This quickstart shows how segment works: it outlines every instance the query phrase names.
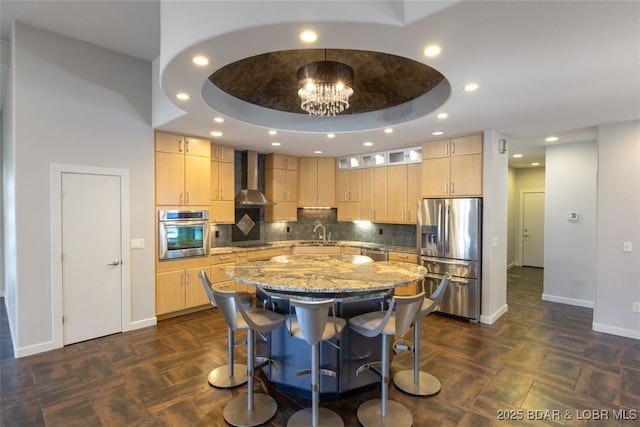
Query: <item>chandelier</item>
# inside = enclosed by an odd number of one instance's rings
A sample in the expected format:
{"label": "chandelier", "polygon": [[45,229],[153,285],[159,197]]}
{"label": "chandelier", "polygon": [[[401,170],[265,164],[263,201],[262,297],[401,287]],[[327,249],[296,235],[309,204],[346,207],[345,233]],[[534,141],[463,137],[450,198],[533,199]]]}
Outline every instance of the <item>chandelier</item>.
{"label": "chandelier", "polygon": [[349,99],[353,94],[353,88],[354,73],[351,67],[343,63],[326,60],[326,49],[325,51],[325,60],[309,63],[300,68],[297,73],[298,87],[298,94],[301,99],[301,108],[310,115],[327,116],[333,116],[341,113],[349,108]]}

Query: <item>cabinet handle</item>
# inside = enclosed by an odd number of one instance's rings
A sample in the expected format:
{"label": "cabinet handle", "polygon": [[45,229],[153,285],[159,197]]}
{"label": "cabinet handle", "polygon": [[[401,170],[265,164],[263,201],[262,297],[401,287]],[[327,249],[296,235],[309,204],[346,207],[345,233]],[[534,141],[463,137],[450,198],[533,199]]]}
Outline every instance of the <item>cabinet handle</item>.
{"label": "cabinet handle", "polygon": [[452,155],[455,154],[455,142],[451,142],[451,153]]}
{"label": "cabinet handle", "polygon": [[190,202],[190,192],[186,192],[186,204],[188,205]]}
{"label": "cabinet handle", "polygon": [[455,184],[453,181],[451,184],[451,194],[454,194],[455,192]]}
{"label": "cabinet handle", "polygon": [[187,150],[184,150],[188,153],[190,151],[189,146],[189,140],[185,140],[185,149]]}
{"label": "cabinet handle", "polygon": [[219,256],[219,259],[222,260],[228,260],[229,258],[229,256],[223,255],[224,256]]}
{"label": "cabinet handle", "polygon": [[183,142],[181,138],[178,142],[179,148],[178,146],[178,151],[181,152],[183,152]]}
{"label": "cabinet handle", "polygon": [[221,187],[220,192],[220,200],[224,200],[224,197],[223,190]]}
{"label": "cabinet handle", "polygon": [[183,288],[184,286],[184,276],[181,276],[180,279],[180,288]]}
{"label": "cabinet handle", "polygon": [[220,160],[224,160],[224,149],[221,147],[220,146],[219,153],[219,158]]}
{"label": "cabinet handle", "polygon": [[399,255],[398,257],[402,259],[408,259],[408,255]]}
{"label": "cabinet handle", "polygon": [[405,220],[408,221],[412,220],[411,219],[410,211],[406,211],[406,216]]}
{"label": "cabinet handle", "polygon": [[444,146],[445,155],[448,155],[449,153],[449,143],[445,143]]}
{"label": "cabinet handle", "polygon": [[445,182],[445,186],[444,191],[445,194],[449,194],[448,191],[448,182]]}
{"label": "cabinet handle", "polygon": [[184,193],[180,192],[179,197],[179,204],[182,205],[183,203],[183,194]]}

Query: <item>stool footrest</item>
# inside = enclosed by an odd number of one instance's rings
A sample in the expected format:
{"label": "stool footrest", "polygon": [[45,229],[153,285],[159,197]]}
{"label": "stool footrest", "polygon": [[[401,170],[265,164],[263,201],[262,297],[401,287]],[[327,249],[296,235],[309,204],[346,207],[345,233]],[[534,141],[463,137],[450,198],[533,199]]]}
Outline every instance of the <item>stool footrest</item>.
{"label": "stool footrest", "polygon": [[259,356],[255,356],[254,372],[263,368],[269,365],[272,365],[277,366],[277,362],[271,359],[265,357]]}
{"label": "stool footrest", "polygon": [[[319,374],[322,375],[336,378],[336,372],[332,370],[319,368]],[[309,368],[307,369],[300,370],[296,372],[296,376],[299,376],[310,375],[313,371]]]}
{"label": "stool footrest", "polygon": [[356,376],[358,376],[363,372],[369,370],[370,370],[382,377],[381,364],[381,362],[372,362],[361,365],[356,371]]}
{"label": "stool footrest", "polygon": [[414,344],[412,341],[407,341],[403,339],[400,339],[394,342],[392,347],[395,354],[396,352],[396,355],[398,351],[409,351],[413,353],[415,353],[415,349]]}

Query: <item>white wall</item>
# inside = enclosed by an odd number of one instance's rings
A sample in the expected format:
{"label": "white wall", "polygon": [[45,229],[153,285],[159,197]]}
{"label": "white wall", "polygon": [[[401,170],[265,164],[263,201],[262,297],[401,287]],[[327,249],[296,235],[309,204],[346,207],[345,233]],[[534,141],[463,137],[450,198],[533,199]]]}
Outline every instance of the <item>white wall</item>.
{"label": "white wall", "polygon": [[[598,197],[596,283],[593,328],[599,331],[636,338],[640,339],[640,313],[632,313],[632,302],[640,302],[640,121],[599,126],[598,148]],[[624,241],[633,243],[632,253],[623,253],[623,245]]]}
{"label": "white wall", "polygon": [[[546,150],[545,228],[544,280],[543,300],[588,307],[593,306],[595,283],[596,247],[597,159],[597,147],[594,141],[549,146]],[[568,221],[568,212],[576,212],[579,216],[577,223]]]}
{"label": "white wall", "polygon": [[155,320],[154,276],[153,131],[151,127],[151,64],[82,42],[21,24],[16,24],[14,38],[13,89],[14,127],[11,141],[4,141],[5,153],[15,151],[15,171],[4,169],[8,179],[15,180],[15,193],[5,194],[5,201],[15,205],[15,224],[12,218],[5,218],[5,225],[14,226],[15,235],[8,235],[5,248],[15,246],[15,254],[5,250],[5,261],[14,264],[7,271],[7,286],[15,295],[15,310],[8,310],[14,318],[12,333],[16,355],[20,356],[49,349],[52,338],[51,237],[49,196],[50,190],[50,165],[54,163],[128,169],[130,173],[130,237],[145,239],[146,249],[131,251],[131,323]]}
{"label": "white wall", "polygon": [[508,154],[499,153],[498,147],[499,141],[503,137],[499,132],[487,130],[484,134],[483,157],[483,203],[482,288],[482,300],[481,323],[492,324],[507,311],[506,290],[507,236],[508,190]]}

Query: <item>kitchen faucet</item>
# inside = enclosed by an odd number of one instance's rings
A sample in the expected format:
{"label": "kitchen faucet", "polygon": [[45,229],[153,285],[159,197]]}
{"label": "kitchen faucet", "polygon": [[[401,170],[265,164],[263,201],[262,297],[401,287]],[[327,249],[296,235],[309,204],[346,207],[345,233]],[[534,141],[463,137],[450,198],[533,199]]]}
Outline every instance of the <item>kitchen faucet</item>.
{"label": "kitchen faucet", "polygon": [[318,235],[318,238],[325,242],[326,242],[326,229],[324,225],[320,223],[319,223],[314,227],[313,232],[315,233],[320,226],[322,229],[322,233]]}

